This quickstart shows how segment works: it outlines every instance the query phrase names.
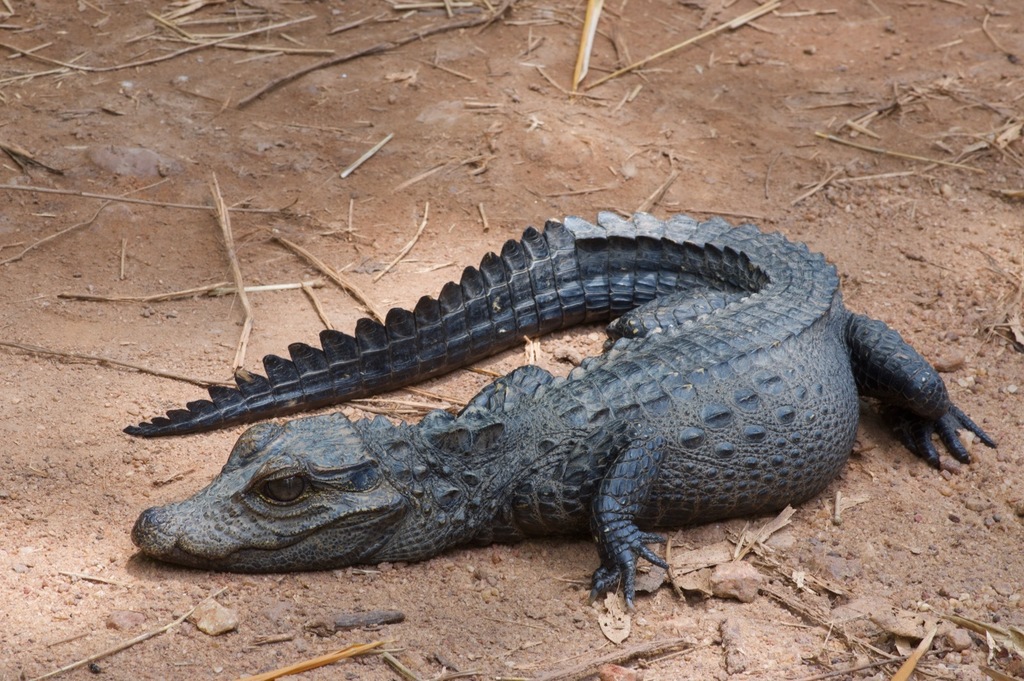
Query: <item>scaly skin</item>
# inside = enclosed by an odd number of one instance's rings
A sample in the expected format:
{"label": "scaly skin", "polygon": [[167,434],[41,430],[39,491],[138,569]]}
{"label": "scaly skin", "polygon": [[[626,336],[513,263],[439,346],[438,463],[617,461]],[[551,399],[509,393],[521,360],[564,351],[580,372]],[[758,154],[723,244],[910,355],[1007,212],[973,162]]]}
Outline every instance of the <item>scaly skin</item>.
{"label": "scaly skin", "polygon": [[637,559],[662,562],[646,545],[662,539],[651,530],[777,510],[815,496],[839,473],[849,455],[858,421],[858,393],[877,399],[910,450],[938,467],[933,432],[958,461],[970,460],[956,432],[966,427],[990,447],[996,444],[953,403],[936,371],[888,326],[844,309],[834,268],[801,244],[717,219],[701,223],[681,215],[664,222],[642,214],[628,221],[602,213],[596,227],[575,217],[526,234],[443,290],[439,300],[422,299],[413,313],[392,310],[385,325],[361,321],[355,337],[324,333],[324,351],[298,344],[291,346],[292,361],[267,357],[268,378],[240,375],[238,391],[211,390],[212,401],[190,403],[189,408],[127,430],[144,436],[188,432],[331,403],[436,375],[516,343],[524,335],[587,321],[611,318],[609,349],[559,379],[536,367],[522,367],[484,389],[457,417],[434,411],[416,425],[393,425],[385,419],[350,421],[340,414],[258,425],[243,433],[219,477],[189,500],[144,511],[132,531],[133,541],[150,557],[197,567],[252,572],[322,569],[362,563],[425,559],[456,545],[591,531],[602,562],[594,576],[593,595],[622,586],[630,606]]}

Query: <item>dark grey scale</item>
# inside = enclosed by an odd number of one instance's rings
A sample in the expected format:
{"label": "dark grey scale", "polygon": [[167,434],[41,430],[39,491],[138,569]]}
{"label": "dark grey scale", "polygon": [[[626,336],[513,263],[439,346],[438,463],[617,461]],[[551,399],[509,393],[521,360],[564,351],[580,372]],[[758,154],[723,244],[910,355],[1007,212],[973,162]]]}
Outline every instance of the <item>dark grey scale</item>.
{"label": "dark grey scale", "polygon": [[384,324],[388,345],[391,369],[391,375],[396,378],[415,375],[420,369],[420,361],[417,337],[417,329],[414,313],[400,308],[393,308],[387,313]]}
{"label": "dark grey scale", "polygon": [[797,412],[793,407],[786,405],[774,409],[774,414],[776,422],[783,425],[788,425],[794,422],[796,418]]}
{"label": "dark grey scale", "polygon": [[301,381],[298,371],[293,363],[275,355],[267,355],[263,360],[263,365],[274,394],[287,399],[301,394]]}
{"label": "dark grey scale", "polygon": [[521,335],[538,333],[540,329],[540,321],[536,301],[536,296],[530,274],[529,269],[536,264],[528,260],[527,253],[520,242],[513,240],[508,240],[503,247],[500,256],[508,278],[508,288],[511,294],[512,306],[517,332]]}
{"label": "dark grey scale", "polygon": [[704,405],[700,412],[700,419],[706,428],[718,430],[727,428],[733,423],[734,413],[727,405],[712,402]]}
{"label": "dark grey scale", "polygon": [[660,288],[659,284],[662,243],[660,239],[642,236],[635,240],[634,278],[634,292],[630,309],[643,305],[655,299]]}
{"label": "dark grey scale", "polygon": [[485,291],[491,334],[487,344],[502,348],[512,338],[519,338],[516,326],[516,317],[506,271],[501,258],[493,253],[487,253],[481,262],[479,269]]}
{"label": "dark grey scale", "polygon": [[563,327],[583,322],[587,316],[586,293],[583,286],[583,276],[579,266],[579,260],[576,254],[575,239],[570,232],[558,223],[549,222],[544,235],[549,248],[556,289],[563,319]]}
{"label": "dark grey scale", "polygon": [[448,366],[457,366],[465,362],[471,356],[472,346],[468,320],[468,313],[465,303],[465,297],[462,286],[449,281],[442,289],[438,297],[438,303],[445,334],[445,346]]}
{"label": "dark grey scale", "polygon": [[384,326],[378,322],[364,317],[357,322],[355,333],[355,337],[361,361],[361,378],[364,387],[374,386],[384,381],[390,374],[390,354],[387,342],[387,333]]}
{"label": "dark grey scale", "polygon": [[558,280],[555,269],[555,255],[549,247],[548,238],[531,227],[525,231],[521,243],[524,255],[528,263],[527,272],[533,294],[533,303],[537,313],[537,334],[546,334],[565,325],[564,316],[564,307],[558,295]]}
{"label": "dark grey scale", "polygon": [[445,366],[448,355],[446,347],[447,337],[443,323],[441,308],[438,301],[428,296],[423,296],[418,301],[413,311],[413,315],[416,332],[416,353],[420,370],[426,373],[432,373]]}
{"label": "dark grey scale", "polygon": [[325,330],[320,333],[320,341],[329,369],[332,385],[332,393],[336,396],[350,394],[356,390],[361,384],[360,373],[360,358],[357,342],[352,336],[333,330]]}
{"label": "dark grey scale", "polygon": [[586,315],[583,321],[593,321],[605,318],[610,307],[609,272],[608,252],[603,240],[577,238],[576,243],[577,261],[580,279],[583,290]]}
{"label": "dark grey scale", "polygon": [[489,347],[494,345],[495,337],[495,328],[491,321],[491,315],[490,302],[487,297],[487,287],[483,277],[479,270],[473,267],[467,267],[464,271],[460,283],[462,288],[470,347],[468,355],[472,357],[480,356]]}

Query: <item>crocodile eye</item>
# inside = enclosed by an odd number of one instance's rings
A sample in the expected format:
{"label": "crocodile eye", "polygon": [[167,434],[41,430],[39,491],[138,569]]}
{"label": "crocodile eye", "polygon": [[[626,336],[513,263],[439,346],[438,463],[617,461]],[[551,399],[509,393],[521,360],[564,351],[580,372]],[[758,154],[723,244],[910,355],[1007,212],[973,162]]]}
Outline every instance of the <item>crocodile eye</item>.
{"label": "crocodile eye", "polygon": [[307,482],[304,476],[298,475],[293,475],[269,480],[260,487],[260,491],[263,496],[272,501],[280,503],[287,503],[292,502],[299,498],[305,491],[307,487]]}

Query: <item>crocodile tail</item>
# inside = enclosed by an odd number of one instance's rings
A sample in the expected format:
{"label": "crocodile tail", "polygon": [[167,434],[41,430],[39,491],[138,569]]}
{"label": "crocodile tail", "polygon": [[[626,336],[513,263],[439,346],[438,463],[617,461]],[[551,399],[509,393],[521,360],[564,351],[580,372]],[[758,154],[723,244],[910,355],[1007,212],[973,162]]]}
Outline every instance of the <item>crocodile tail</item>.
{"label": "crocodile tail", "polygon": [[377,393],[451,371],[518,344],[524,335],[536,335],[578,323],[587,317],[587,302],[580,276],[573,234],[557,222],[548,222],[543,233],[529,227],[519,241],[509,240],[498,254],[488,253],[477,268],[466,268],[459,283],[446,283],[437,298],[422,297],[412,311],[396,308],[389,311],[383,324],[366,318],[359,320],[353,335],[325,329],[320,335],[320,349],[300,342],[289,345],[289,359],[271,354],[263,359],[266,377],[241,369],[235,373],[235,387],[209,386],[209,399],[193,401],[163,416],[125,429],[128,434],[147,437],[190,433],[318,408]]}

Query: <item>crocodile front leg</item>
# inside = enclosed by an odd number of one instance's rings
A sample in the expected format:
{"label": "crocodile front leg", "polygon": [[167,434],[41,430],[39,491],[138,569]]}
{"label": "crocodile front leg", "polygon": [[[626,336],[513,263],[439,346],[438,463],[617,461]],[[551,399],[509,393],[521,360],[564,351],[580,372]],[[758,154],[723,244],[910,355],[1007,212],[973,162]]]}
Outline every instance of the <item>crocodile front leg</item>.
{"label": "crocodile front leg", "polygon": [[639,434],[632,438],[604,475],[592,505],[591,530],[597,544],[601,565],[593,575],[591,601],[622,584],[627,607],[632,610],[634,606],[636,562],[639,556],[662,568],[669,569],[669,565],[645,545],[652,543],[665,543],[665,538],[660,535],[642,532],[637,526],[635,521],[649,495],[663,457],[665,442],[662,437]]}
{"label": "crocodile front leg", "polygon": [[970,457],[957,432],[963,428],[973,433],[988,447],[996,447],[995,441],[950,400],[945,384],[933,367],[918,353],[905,342],[899,334],[884,323],[858,314],[849,314],[846,325],[846,341],[851,355],[851,367],[860,394],[878,399],[882,404],[882,413],[892,425],[898,437],[909,450],[936,468],[940,468],[940,457],[931,436],[937,434],[953,458],[963,463],[969,463]]}

